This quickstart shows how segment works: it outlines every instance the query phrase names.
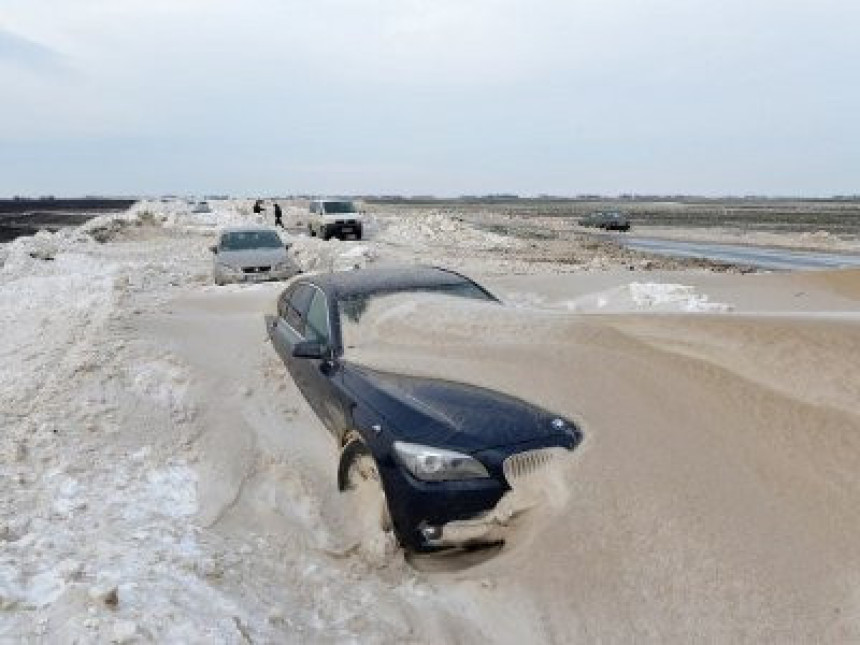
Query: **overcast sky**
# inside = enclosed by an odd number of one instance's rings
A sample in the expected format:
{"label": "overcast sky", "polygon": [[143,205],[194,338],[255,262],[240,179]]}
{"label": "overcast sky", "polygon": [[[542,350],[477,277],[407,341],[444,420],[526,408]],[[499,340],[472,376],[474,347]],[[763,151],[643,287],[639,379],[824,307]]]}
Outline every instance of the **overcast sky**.
{"label": "overcast sky", "polygon": [[860,192],[860,2],[851,0],[0,0],[0,195],[227,193],[238,195],[312,193],[474,194],[500,192],[527,194],[642,193],[826,195]]}

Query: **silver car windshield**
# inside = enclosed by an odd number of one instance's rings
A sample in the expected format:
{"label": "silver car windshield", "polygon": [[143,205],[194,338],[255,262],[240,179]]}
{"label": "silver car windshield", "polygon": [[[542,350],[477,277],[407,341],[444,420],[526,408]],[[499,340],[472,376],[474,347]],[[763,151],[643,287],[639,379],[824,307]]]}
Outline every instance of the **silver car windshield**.
{"label": "silver car windshield", "polygon": [[265,248],[279,248],[284,245],[277,233],[269,231],[240,231],[225,234],[222,236],[220,245],[223,250],[230,251],[247,250]]}

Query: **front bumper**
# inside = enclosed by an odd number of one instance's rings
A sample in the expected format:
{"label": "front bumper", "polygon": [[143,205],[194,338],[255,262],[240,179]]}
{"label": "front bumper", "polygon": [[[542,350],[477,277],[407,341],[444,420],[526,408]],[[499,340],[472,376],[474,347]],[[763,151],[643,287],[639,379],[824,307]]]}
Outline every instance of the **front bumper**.
{"label": "front bumper", "polygon": [[541,502],[547,487],[547,480],[542,477],[533,479],[525,485],[518,483],[512,489],[501,470],[505,458],[530,450],[556,449],[570,456],[578,440],[563,438],[558,441],[530,446],[518,446],[514,449],[489,451],[492,455],[484,453],[482,460],[492,475],[488,478],[454,481],[428,482],[417,480],[393,460],[386,464],[380,464],[380,473],[383,479],[391,515],[401,540],[406,547],[421,550],[498,542],[503,540],[512,519]]}
{"label": "front bumper", "polygon": [[564,459],[573,453],[568,449],[557,447],[517,453],[512,458],[526,457],[506,470],[506,476],[512,485],[494,507],[476,517],[464,520],[456,520],[435,526],[425,523],[418,527],[426,546],[433,548],[465,546],[502,542],[515,519],[530,509],[549,503],[553,504],[566,498],[566,488],[563,477]]}
{"label": "front bumper", "polygon": [[470,520],[480,517],[495,506],[508,490],[504,483],[494,478],[438,482],[425,482],[417,480],[395,462],[380,468],[391,516],[401,540],[406,547],[420,550],[435,546],[421,529],[428,526],[437,527],[456,521]]}
{"label": "front bumper", "polygon": [[224,284],[231,283],[252,283],[287,280],[297,274],[299,270],[295,268],[289,268],[291,269],[262,271],[250,273],[242,271],[227,271],[216,269],[214,273],[215,282]]}
{"label": "front bumper", "polygon": [[474,545],[490,544],[504,541],[507,530],[507,523],[500,522],[493,518],[493,514],[488,512],[474,519],[453,521],[440,526],[424,524],[418,528],[427,548],[463,547]]}
{"label": "front bumper", "polygon": [[323,230],[326,235],[333,236],[353,235],[360,236],[363,232],[363,224],[358,221],[353,222],[331,222],[323,224]]}

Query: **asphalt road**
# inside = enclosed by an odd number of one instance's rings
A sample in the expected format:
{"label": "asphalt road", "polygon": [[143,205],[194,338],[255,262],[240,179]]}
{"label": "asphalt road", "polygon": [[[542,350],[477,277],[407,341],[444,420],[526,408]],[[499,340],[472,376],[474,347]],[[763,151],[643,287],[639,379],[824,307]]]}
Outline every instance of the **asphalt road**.
{"label": "asphalt road", "polygon": [[703,258],[735,264],[752,266],[772,270],[799,270],[832,269],[850,267],[860,267],[860,254],[841,254],[813,251],[797,251],[784,249],[725,244],[719,244],[618,236],[613,238],[620,244],[634,250],[667,256]]}

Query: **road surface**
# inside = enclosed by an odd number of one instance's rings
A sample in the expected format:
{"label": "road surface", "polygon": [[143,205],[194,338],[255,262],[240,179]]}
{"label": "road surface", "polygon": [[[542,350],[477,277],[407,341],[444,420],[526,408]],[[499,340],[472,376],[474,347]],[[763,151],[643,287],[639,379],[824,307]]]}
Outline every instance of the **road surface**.
{"label": "road surface", "polygon": [[704,258],[733,264],[748,265],[771,270],[798,270],[831,269],[850,267],[860,267],[860,254],[840,254],[816,251],[804,251],[726,244],[719,244],[619,236],[615,238],[619,244],[634,250],[667,256]]}

